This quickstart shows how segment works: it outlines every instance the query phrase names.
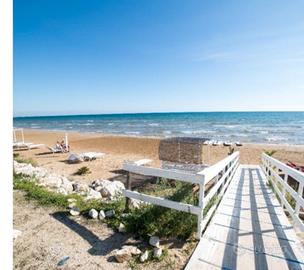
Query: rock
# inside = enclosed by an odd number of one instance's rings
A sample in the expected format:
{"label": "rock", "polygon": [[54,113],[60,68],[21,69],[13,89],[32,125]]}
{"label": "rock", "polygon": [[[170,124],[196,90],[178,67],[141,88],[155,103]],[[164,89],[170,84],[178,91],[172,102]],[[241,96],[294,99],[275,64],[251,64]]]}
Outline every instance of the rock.
{"label": "rock", "polygon": [[66,200],[70,203],[74,203],[78,201],[74,198],[69,198]]}
{"label": "rock", "polygon": [[71,202],[70,204],[69,202],[68,208],[71,209],[77,206],[76,202]]}
{"label": "rock", "polygon": [[90,188],[88,193],[87,194],[86,200],[99,199],[103,198],[102,197],[100,193],[100,192],[95,191],[94,189]]}
{"label": "rock", "polygon": [[68,195],[68,192],[62,187],[61,187],[57,189],[56,192],[64,195]]}
{"label": "rock", "polygon": [[70,214],[73,216],[77,216],[80,215],[80,211],[79,208],[75,207],[74,207],[70,210]]}
{"label": "rock", "polygon": [[21,236],[22,232],[20,230],[14,229],[13,230],[13,239],[14,241],[17,237]]}
{"label": "rock", "polygon": [[122,250],[118,250],[114,252],[114,256],[117,262],[122,263],[126,261],[129,261],[131,259],[132,255],[128,252],[126,250],[120,249]]}
{"label": "rock", "polygon": [[99,215],[99,219],[102,220],[106,217],[105,212],[102,210],[100,210]]}
{"label": "rock", "polygon": [[62,258],[57,264],[58,267],[61,268],[65,265],[70,258],[69,256],[66,256]]}
{"label": "rock", "polygon": [[153,256],[156,258],[160,258],[162,255],[162,249],[157,247],[156,246],[153,250]]}
{"label": "rock", "polygon": [[124,224],[122,223],[120,223],[118,229],[118,231],[122,233],[126,232],[126,228]]}
{"label": "rock", "polygon": [[33,167],[32,164],[22,163],[20,163],[14,160],[14,169],[17,174],[21,173],[25,175],[27,175],[31,177],[42,178],[46,176],[47,172],[45,169],[37,167]]}
{"label": "rock", "polygon": [[141,201],[136,199],[131,198],[130,201],[130,207],[133,208],[137,209],[140,208],[141,204]]}
{"label": "rock", "polygon": [[47,186],[55,188],[60,188],[60,187],[62,183],[62,178],[59,176],[55,174],[50,174],[45,177],[41,179],[40,178],[40,182],[42,182],[46,184]]}
{"label": "rock", "polygon": [[137,247],[133,246],[123,246],[120,250],[116,250],[114,253],[114,256],[117,261],[121,263],[125,261],[127,261],[131,259],[132,255],[137,255],[141,254],[141,252]]}
{"label": "rock", "polygon": [[73,191],[80,193],[81,192],[88,192],[90,191],[90,187],[86,184],[77,182],[72,184],[73,187]]}
{"label": "rock", "polygon": [[137,255],[141,254],[141,250],[139,249],[135,246],[123,246],[123,249],[127,249],[132,255]]}
{"label": "rock", "polygon": [[100,180],[95,180],[92,184],[92,185],[96,191],[99,191],[103,197],[107,197],[108,198],[112,197],[113,198],[122,195],[122,191],[125,189],[124,184],[119,181]]}
{"label": "rock", "polygon": [[105,216],[108,217],[113,217],[115,214],[115,210],[109,210],[105,212]]}
{"label": "rock", "polygon": [[73,186],[72,182],[69,181],[66,177],[62,177],[62,182],[61,187],[65,189],[68,194],[72,193],[73,191]]}
{"label": "rock", "polygon": [[98,214],[99,214],[97,210],[93,209],[92,208],[89,212],[89,216],[94,219],[97,219],[98,218]]}
{"label": "rock", "polygon": [[159,248],[160,246],[159,240],[160,241],[159,237],[155,236],[151,236],[149,240],[149,244],[152,246]]}
{"label": "rock", "polygon": [[148,251],[146,250],[140,257],[140,262],[142,262],[142,263],[146,261],[148,259],[149,255]]}
{"label": "rock", "polygon": [[70,164],[74,164],[83,162],[83,158],[76,154],[71,154],[68,158],[67,162]]}

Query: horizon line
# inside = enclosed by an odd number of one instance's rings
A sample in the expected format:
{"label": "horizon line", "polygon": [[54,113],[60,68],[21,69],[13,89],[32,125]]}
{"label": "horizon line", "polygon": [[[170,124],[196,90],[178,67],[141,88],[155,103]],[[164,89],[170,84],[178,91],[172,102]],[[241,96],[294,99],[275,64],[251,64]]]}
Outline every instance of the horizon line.
{"label": "horizon line", "polygon": [[31,115],[13,116],[13,119],[18,118],[42,117],[52,117],[73,116],[88,116],[107,115],[129,115],[150,114],[168,114],[173,113],[177,114],[190,113],[267,113],[278,112],[282,113],[287,112],[285,113],[294,112],[304,112],[304,110],[250,110],[246,111],[242,110],[234,110],[220,111],[216,110],[214,111],[163,111],[157,112],[153,111],[149,112],[124,112],[102,113],[86,113],[64,114],[60,114],[38,115]]}

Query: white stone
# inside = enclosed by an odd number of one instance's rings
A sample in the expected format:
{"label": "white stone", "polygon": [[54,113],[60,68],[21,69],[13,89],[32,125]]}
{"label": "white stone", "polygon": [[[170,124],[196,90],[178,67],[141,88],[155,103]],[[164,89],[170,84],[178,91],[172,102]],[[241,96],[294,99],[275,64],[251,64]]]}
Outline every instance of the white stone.
{"label": "white stone", "polygon": [[106,217],[105,212],[102,210],[100,210],[99,215],[99,219],[102,220]]}
{"label": "white stone", "polygon": [[124,224],[122,223],[120,223],[118,229],[118,231],[122,233],[126,232],[126,228]]}
{"label": "white stone", "polygon": [[74,198],[69,198],[66,200],[70,203],[74,203],[78,201]]}
{"label": "white stone", "polygon": [[73,191],[73,186],[72,182],[67,179],[66,177],[62,177],[62,182],[61,187],[65,189],[68,194],[72,193]]}
{"label": "white stone", "polygon": [[103,197],[117,197],[122,195],[122,192],[125,188],[123,183],[119,181],[100,180],[97,180],[92,183],[92,185],[93,187],[100,192]]}
{"label": "white stone", "polygon": [[156,246],[153,250],[153,256],[156,258],[160,258],[162,255],[162,249],[157,247]]}
{"label": "white stone", "polygon": [[73,183],[73,190],[76,192],[88,192],[90,191],[90,187],[87,184],[76,182],[77,183]]}
{"label": "white stone", "polygon": [[62,187],[59,188],[55,191],[60,194],[67,195],[68,195],[68,192]]}
{"label": "white stone", "polygon": [[71,202],[70,204],[69,202],[68,208],[71,209],[77,206],[76,203],[77,202]]}
{"label": "white stone", "polygon": [[20,230],[14,229],[13,230],[13,239],[14,241],[17,237],[21,236],[22,232]]}
{"label": "white stone", "polygon": [[152,246],[156,247],[160,247],[160,242],[159,244],[160,240],[159,237],[155,236],[151,236],[149,240],[149,244]]}
{"label": "white stone", "polygon": [[45,183],[47,186],[55,188],[59,188],[61,186],[62,182],[62,178],[59,176],[55,174],[50,174],[45,177],[41,179],[40,178],[40,182]]}
{"label": "white stone", "polygon": [[80,215],[80,211],[77,207],[73,207],[70,211],[70,213],[72,216],[76,216]]}
{"label": "white stone", "polygon": [[96,199],[101,199],[102,197],[100,193],[100,192],[95,191],[95,190],[90,188],[88,193],[87,194],[86,200],[87,198],[87,200]]}
{"label": "white stone", "polygon": [[115,211],[113,210],[109,210],[105,212],[105,216],[107,217],[111,217],[115,215]]}
{"label": "white stone", "polygon": [[141,254],[141,251],[135,246],[124,246],[119,250],[115,250],[114,252],[114,256],[118,262],[123,263],[121,262],[127,261],[131,259],[132,255],[137,255]]}
{"label": "white stone", "polygon": [[149,255],[148,251],[146,250],[140,257],[140,262],[142,262],[142,263],[146,261],[148,259]]}
{"label": "white stone", "polygon": [[71,154],[68,158],[67,162],[71,164],[74,164],[83,162],[83,158],[76,154]]}
{"label": "white stone", "polygon": [[99,214],[97,210],[93,209],[92,208],[89,212],[89,216],[94,219],[97,219],[98,218],[98,214]]}

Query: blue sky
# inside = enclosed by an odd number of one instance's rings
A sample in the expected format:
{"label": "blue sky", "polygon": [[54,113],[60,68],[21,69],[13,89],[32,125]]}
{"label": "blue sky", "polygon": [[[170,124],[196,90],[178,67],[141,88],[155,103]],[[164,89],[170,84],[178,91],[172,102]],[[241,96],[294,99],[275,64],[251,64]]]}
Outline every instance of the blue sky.
{"label": "blue sky", "polygon": [[34,115],[133,112],[188,111],[304,110],[304,0],[287,1],[280,0],[242,1],[208,1],[154,0],[148,1],[56,0],[14,0],[14,115]]}

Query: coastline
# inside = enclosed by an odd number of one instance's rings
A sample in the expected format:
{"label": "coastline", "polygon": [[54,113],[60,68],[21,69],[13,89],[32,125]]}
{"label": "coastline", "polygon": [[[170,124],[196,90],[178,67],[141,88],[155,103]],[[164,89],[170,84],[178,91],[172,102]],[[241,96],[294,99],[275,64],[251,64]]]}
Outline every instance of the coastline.
{"label": "coastline", "polygon": [[[79,181],[89,182],[98,179],[117,179],[123,176],[119,173],[125,160],[134,161],[141,159],[152,159],[154,165],[160,165],[159,154],[159,150],[160,144],[163,138],[139,136],[112,135],[97,133],[68,132],[68,137],[71,148],[70,153],[57,154],[51,154],[46,146],[54,146],[56,141],[64,138],[65,132],[39,130],[35,129],[24,129],[25,142],[30,142],[38,144],[45,144],[42,148],[25,151],[15,151],[23,158],[30,158],[36,161],[37,165],[44,167],[49,170]],[[274,157],[284,162],[290,161],[300,164],[304,164],[304,146],[271,144],[262,144],[246,143],[240,147],[234,147],[236,151],[240,151],[240,162],[243,164],[260,164],[261,152],[275,150]],[[205,146],[204,144],[202,159],[205,164],[211,165],[219,161],[228,155],[229,147],[223,146]],[[107,154],[99,160],[77,164],[68,164],[65,162],[71,153],[82,153],[85,152],[101,152]],[[73,176],[76,170],[85,165],[90,169],[91,173],[85,176]]]}

